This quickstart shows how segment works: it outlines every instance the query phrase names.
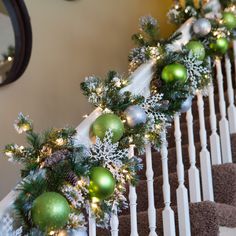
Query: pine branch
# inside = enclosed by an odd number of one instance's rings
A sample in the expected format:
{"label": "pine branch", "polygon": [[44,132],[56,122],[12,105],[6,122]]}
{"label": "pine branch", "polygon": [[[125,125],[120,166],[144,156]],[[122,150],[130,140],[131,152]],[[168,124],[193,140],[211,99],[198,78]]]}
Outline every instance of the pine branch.
{"label": "pine branch", "polygon": [[36,150],[39,150],[41,145],[42,144],[40,135],[32,131],[28,132],[27,133],[26,138],[28,143]]}

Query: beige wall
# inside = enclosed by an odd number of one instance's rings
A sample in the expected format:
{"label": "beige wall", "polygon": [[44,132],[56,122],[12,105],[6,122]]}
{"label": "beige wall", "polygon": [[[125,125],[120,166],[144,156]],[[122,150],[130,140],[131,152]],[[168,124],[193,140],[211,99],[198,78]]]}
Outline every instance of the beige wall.
{"label": "beige wall", "polygon": [[[120,72],[127,72],[127,57],[129,49],[133,47],[130,37],[137,29],[137,23],[140,16],[150,14],[158,18],[164,35],[168,35],[171,28],[166,22],[165,14],[172,0],[161,1],[157,0],[79,0],[72,2],[61,0],[25,0],[31,16],[34,40],[32,56],[29,67],[21,79],[9,86],[0,88],[0,143],[1,147],[8,143],[17,142],[22,143],[23,137],[16,134],[12,125],[17,115],[20,111],[31,116],[35,123],[35,127],[39,130],[54,126],[61,127],[67,124],[75,126],[81,121],[83,115],[91,110],[86,100],[82,95],[80,89],[80,82],[88,75],[103,75],[110,69],[114,69]],[[8,162],[0,157],[0,199],[16,184],[19,175],[18,166]]]}

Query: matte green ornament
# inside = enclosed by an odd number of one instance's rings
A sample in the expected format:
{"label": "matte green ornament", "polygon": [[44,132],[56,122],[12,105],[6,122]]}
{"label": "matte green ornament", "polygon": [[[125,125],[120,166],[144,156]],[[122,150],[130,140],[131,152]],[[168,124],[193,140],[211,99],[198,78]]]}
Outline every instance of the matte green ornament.
{"label": "matte green ornament", "polygon": [[34,200],[33,205],[31,212],[33,223],[38,226],[41,230],[46,231],[57,230],[63,228],[66,224],[69,218],[70,211],[70,207],[67,201],[61,194],[54,192],[45,192],[37,198]]}
{"label": "matte green ornament", "polygon": [[108,198],[114,193],[116,182],[111,172],[105,168],[101,167],[94,167],[90,172],[90,179],[89,192],[91,197],[93,197],[103,200]]}
{"label": "matte green ornament", "polygon": [[236,19],[235,15],[231,12],[226,12],[224,13],[223,14],[223,23],[226,28],[230,30],[232,30],[232,29],[236,28]]}
{"label": "matte green ornament", "polygon": [[124,131],[124,125],[120,118],[116,115],[107,113],[109,114],[104,114],[98,117],[92,125],[92,130],[94,135],[102,139],[105,137],[105,134],[110,128],[113,133],[112,141],[115,143],[116,142],[118,142],[123,135]]}
{"label": "matte green ornament", "polygon": [[193,53],[193,54],[198,60],[203,61],[205,57],[206,54],[205,49],[203,45],[200,41],[190,41],[186,46],[187,49]]}
{"label": "matte green ornament", "polygon": [[227,51],[229,47],[229,43],[227,39],[225,38],[217,38],[215,42],[210,44],[210,48],[215,52],[221,54],[225,54]]}
{"label": "matte green ornament", "polygon": [[167,83],[172,83],[170,82],[178,81],[182,83],[185,83],[187,79],[187,69],[182,65],[178,63],[175,63],[165,66],[162,72],[161,78]]}

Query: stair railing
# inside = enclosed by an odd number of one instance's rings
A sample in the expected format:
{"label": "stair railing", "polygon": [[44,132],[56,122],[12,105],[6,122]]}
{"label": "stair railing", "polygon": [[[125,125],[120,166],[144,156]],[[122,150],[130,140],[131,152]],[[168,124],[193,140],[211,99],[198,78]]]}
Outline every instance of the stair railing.
{"label": "stair railing", "polygon": [[[160,151],[162,164],[164,208],[162,212],[163,224],[162,228],[165,236],[175,236],[177,227],[181,236],[191,236],[191,221],[189,213],[189,202],[193,203],[201,201],[201,191],[205,200],[214,201],[214,197],[212,179],[212,164],[231,163],[232,159],[230,139],[230,134],[235,132],[234,128],[235,118],[228,118],[232,121],[229,129],[229,124],[226,111],[226,103],[223,85],[223,79],[222,66],[220,60],[216,59],[217,78],[219,94],[219,100],[221,119],[219,123],[220,129],[220,139],[217,130],[217,118],[214,100],[214,89],[213,84],[209,86],[210,123],[211,127],[210,143],[211,149],[208,151],[208,138],[206,128],[206,121],[204,113],[204,100],[200,90],[197,94],[198,108],[200,127],[200,131],[201,153],[197,153],[194,139],[193,118],[193,114],[191,108],[186,115],[187,123],[190,167],[188,171],[189,183],[189,190],[185,177],[185,173],[184,169],[181,138],[182,134],[179,114],[176,114],[174,120],[175,131],[178,181],[177,196],[178,225],[175,225],[175,215],[171,203],[170,179],[168,164],[168,146],[166,133],[162,133],[162,138],[163,142]],[[148,204],[149,236],[156,236],[158,230],[161,226],[157,224],[158,220],[156,217],[154,180],[154,170],[152,164],[151,144],[146,144],[146,171],[148,195],[147,200]],[[131,84],[125,88],[122,92],[127,91],[147,97],[150,95],[149,85],[153,75],[153,68],[154,62],[150,61],[139,68],[131,75]],[[86,146],[90,145],[89,129],[97,117],[101,115],[101,109],[97,107],[77,128],[77,142]],[[130,231],[132,236],[138,236],[138,219],[139,215],[137,211],[137,195],[135,187],[131,186],[129,187],[130,217],[131,227]],[[233,87],[231,72],[231,64],[228,56],[226,56],[226,68],[229,104],[228,116],[235,112],[230,110],[235,110]],[[176,48],[183,44],[187,43],[190,38],[190,27],[195,20],[191,19],[181,27],[180,31],[184,32],[183,37],[175,43]],[[0,218],[10,209],[17,193],[13,191],[0,203]],[[117,210],[114,206],[114,210],[110,220],[111,232],[112,236],[119,236],[119,219],[117,214]],[[90,213],[88,228],[89,236],[96,236],[96,219]],[[236,66],[236,42],[234,42],[234,48],[235,68]],[[130,158],[134,153],[134,146],[130,146]],[[199,158],[201,172],[199,177],[199,171],[197,165]],[[188,198],[188,191],[190,191],[190,201]],[[200,183],[200,176],[202,180],[202,186]],[[222,151],[222,160],[221,157],[221,149]]]}

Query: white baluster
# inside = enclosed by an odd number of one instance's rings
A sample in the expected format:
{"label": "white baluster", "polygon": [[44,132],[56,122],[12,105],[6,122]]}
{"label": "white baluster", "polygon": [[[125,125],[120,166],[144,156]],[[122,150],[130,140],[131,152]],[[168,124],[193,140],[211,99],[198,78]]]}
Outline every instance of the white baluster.
{"label": "white baluster", "polygon": [[188,171],[189,180],[190,196],[190,201],[193,203],[200,202],[201,200],[200,180],[200,177],[198,168],[196,166],[196,151],[194,141],[193,123],[193,119],[192,110],[191,107],[186,114],[187,125],[188,131],[188,137],[189,145],[188,152],[189,150],[190,167]]}
{"label": "white baluster", "polygon": [[179,114],[176,114],[175,117],[174,121],[175,125],[175,135],[176,145],[177,165],[177,172],[179,185],[177,189],[177,205],[178,213],[179,231],[179,235],[184,236],[189,236],[191,235],[190,226],[189,205],[188,198],[188,192],[184,184],[184,169],[182,153],[181,138],[180,121]]}
{"label": "white baluster", "polygon": [[234,102],[234,92],[232,82],[232,71],[230,59],[228,55],[226,55],[225,58],[225,64],[227,80],[227,90],[228,94],[229,106],[227,110],[228,112],[229,124],[230,132],[231,134],[236,133],[236,108]]}
{"label": "white baluster", "polygon": [[92,211],[90,207],[89,212],[89,236],[96,236],[96,220],[94,216],[92,215]]}
{"label": "white baluster", "polygon": [[221,61],[218,59],[215,60],[216,65],[217,75],[218,88],[219,96],[219,103],[220,107],[221,119],[219,123],[220,129],[221,147],[222,151],[222,155],[223,163],[232,163],[231,143],[229,129],[229,125],[228,121],[226,117],[226,105],[224,96],[223,79],[222,69],[221,65]]}
{"label": "white baluster", "polygon": [[221,155],[220,138],[217,132],[217,119],[215,110],[214,91],[214,86],[215,85],[211,84],[208,89],[208,94],[209,92],[208,98],[209,100],[210,116],[211,134],[210,137],[210,145],[211,155],[212,165],[218,165],[222,163]]}
{"label": "white baluster", "polygon": [[152,160],[151,143],[147,144],[145,148],[146,150],[146,174],[147,180],[148,198],[148,213],[149,227],[150,231],[149,236],[157,236],[156,229],[156,213],[154,195],[154,191],[153,180],[154,174],[152,166]]}
{"label": "white baluster", "polygon": [[[136,188],[134,186],[130,185],[129,188],[129,198],[130,206],[131,228],[131,236],[138,236],[137,218],[137,199]],[[131,159],[134,155],[134,147],[132,144],[129,149],[129,155]]]}
{"label": "white baluster", "polygon": [[119,228],[119,222],[117,210],[117,206],[114,206],[113,211],[111,217],[110,223],[111,229],[111,236],[118,236]]}
{"label": "white baluster", "polygon": [[163,227],[164,235],[167,236],[175,236],[176,234],[175,224],[174,213],[170,206],[171,202],[170,186],[169,181],[168,161],[168,151],[167,146],[168,146],[166,138],[166,132],[163,132],[162,135],[161,158],[162,156],[162,165],[163,185],[163,194],[165,207],[162,213],[163,221]]}
{"label": "white baluster", "polygon": [[202,183],[203,197],[204,201],[214,201],[213,187],[212,176],[211,165],[210,154],[207,148],[207,136],[205,124],[204,111],[204,104],[203,97],[200,91],[197,93],[198,105],[199,118],[200,126],[200,136],[201,148],[200,157],[201,173]]}
{"label": "white baluster", "polygon": [[[233,48],[234,54],[233,52],[234,56],[234,67],[236,72],[236,40],[233,40]],[[235,83],[236,81],[236,74],[235,76]]]}

